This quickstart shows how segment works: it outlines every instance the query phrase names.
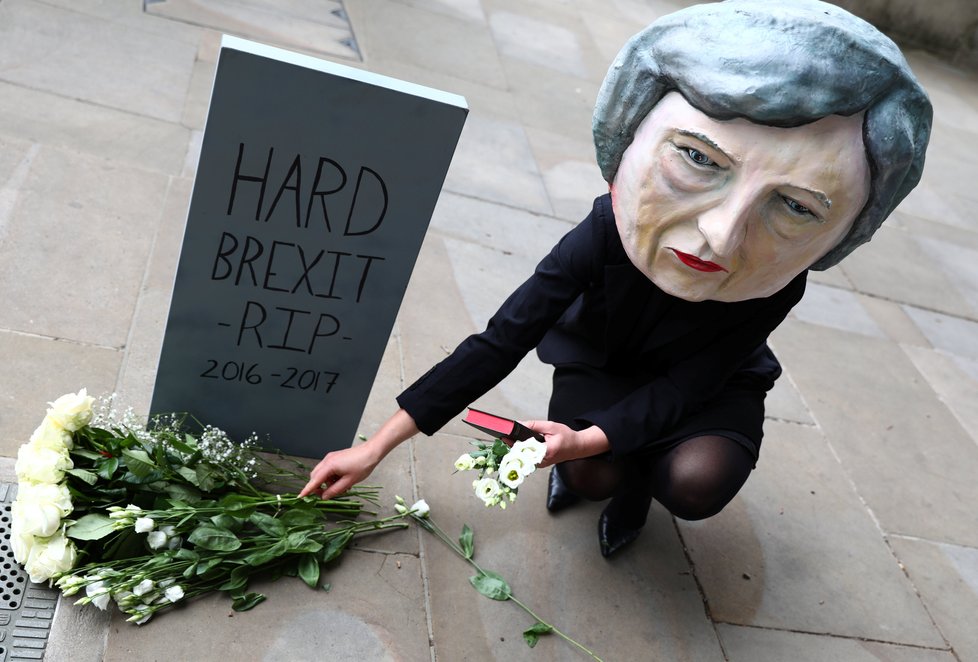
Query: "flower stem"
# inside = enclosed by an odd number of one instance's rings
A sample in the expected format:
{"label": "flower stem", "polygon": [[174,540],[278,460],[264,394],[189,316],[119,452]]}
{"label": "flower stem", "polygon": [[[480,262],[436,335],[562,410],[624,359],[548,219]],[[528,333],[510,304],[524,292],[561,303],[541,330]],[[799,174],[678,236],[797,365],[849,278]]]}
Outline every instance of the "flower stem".
{"label": "flower stem", "polygon": [[[471,565],[481,574],[486,574],[485,570],[472,558],[467,557],[462,549],[432,520],[411,516],[417,523],[437,537],[457,554]],[[510,592],[507,598],[512,601],[538,622],[551,628],[552,632],[579,649],[598,662],[604,662],[595,653],[563,632],[555,626],[544,620]]]}

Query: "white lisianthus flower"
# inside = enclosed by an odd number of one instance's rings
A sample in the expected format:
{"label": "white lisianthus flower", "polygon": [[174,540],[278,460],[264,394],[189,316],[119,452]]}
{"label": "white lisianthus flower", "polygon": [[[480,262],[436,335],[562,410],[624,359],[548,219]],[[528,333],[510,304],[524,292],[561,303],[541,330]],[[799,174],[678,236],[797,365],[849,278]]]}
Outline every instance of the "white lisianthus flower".
{"label": "white lisianthus flower", "polygon": [[32,434],[29,441],[36,446],[57,451],[64,449],[72,450],[73,444],[71,434],[55,422],[50,417],[45,417],[42,423]]}
{"label": "white lisianthus flower", "polygon": [[525,455],[509,453],[505,456],[500,464],[499,471],[499,481],[504,485],[512,489],[518,488],[522,483],[527,475],[533,472],[535,468],[533,464],[529,463]]}
{"label": "white lisianthus flower", "polygon": [[144,579],[136,585],[132,590],[132,593],[137,596],[141,597],[154,589],[155,584],[152,580],[148,579]]}
{"label": "white lisianthus flower", "polygon": [[103,611],[107,609],[111,597],[108,589],[105,585],[103,581],[96,581],[86,586],[86,594],[90,599],[90,603],[94,605]]}
{"label": "white lisianthus flower", "polygon": [[18,522],[19,533],[43,537],[51,536],[59,529],[62,517],[68,515],[73,509],[67,485],[61,484],[42,483],[38,484],[24,483],[19,486],[18,496],[12,507],[12,520]]}
{"label": "white lisianthus flower", "polygon": [[532,466],[539,464],[544,459],[546,451],[546,444],[534,439],[519,441],[514,443],[506,457],[515,454],[525,458],[528,463]]}
{"label": "white lisianthus flower", "polygon": [[178,601],[184,597],[184,589],[179,585],[173,585],[165,589],[164,596],[169,602],[174,603]]}
{"label": "white lisianthus flower", "polygon": [[459,456],[459,458],[455,461],[454,466],[456,470],[460,471],[473,470],[476,466],[475,459],[471,455],[466,453]]}
{"label": "white lisianthus flower", "polygon": [[173,536],[168,539],[167,544],[167,549],[171,550],[175,550],[180,548],[182,544],[183,540],[181,536]]}
{"label": "white lisianthus flower", "polygon": [[135,518],[142,515],[143,511],[141,508],[133,504],[129,504],[124,508],[117,506],[111,506],[107,508],[110,519],[120,519]]}
{"label": "white lisianthus flower", "polygon": [[406,506],[399,503],[395,503],[394,508],[396,512],[402,515],[407,514],[408,510]]}
{"label": "white lisianthus flower", "polygon": [[26,443],[19,448],[15,469],[19,482],[46,483],[59,483],[64,479],[64,471],[73,467],[67,448],[63,448],[59,451],[32,443]]}
{"label": "white lisianthus flower", "polygon": [[499,483],[494,479],[490,477],[486,477],[473,483],[476,496],[483,500],[486,506],[491,506],[498,502],[498,498],[501,491]]}
{"label": "white lisianthus flower", "polygon": [[153,531],[155,527],[155,521],[149,517],[138,517],[134,523],[134,528],[137,533],[147,533]]}
{"label": "white lisianthus flower", "polygon": [[32,582],[43,582],[58,574],[68,571],[74,566],[77,558],[77,551],[73,542],[66,538],[63,531],[46,538],[35,538],[33,546],[24,565]]}
{"label": "white lisianthus flower", "polygon": [[88,424],[92,417],[92,405],[95,399],[87,394],[86,388],[76,393],[65,394],[50,404],[51,408],[47,409],[47,415],[56,423],[69,432],[74,432]]}
{"label": "white lisianthus flower", "polygon": [[413,515],[423,519],[428,517],[430,513],[430,508],[424,499],[420,499],[412,505],[411,510]]}
{"label": "white lisianthus flower", "polygon": [[152,616],[153,612],[150,606],[143,604],[138,604],[128,611],[131,615],[127,620],[129,622],[133,622],[137,625],[141,625],[147,622]]}
{"label": "white lisianthus flower", "polygon": [[474,463],[475,467],[480,467],[485,465],[487,460],[485,456],[479,456],[475,458],[474,459]]}
{"label": "white lisianthus flower", "polygon": [[147,536],[147,542],[150,548],[154,550],[160,549],[167,545],[168,539],[167,535],[161,530],[156,530],[154,531],[150,531]]}

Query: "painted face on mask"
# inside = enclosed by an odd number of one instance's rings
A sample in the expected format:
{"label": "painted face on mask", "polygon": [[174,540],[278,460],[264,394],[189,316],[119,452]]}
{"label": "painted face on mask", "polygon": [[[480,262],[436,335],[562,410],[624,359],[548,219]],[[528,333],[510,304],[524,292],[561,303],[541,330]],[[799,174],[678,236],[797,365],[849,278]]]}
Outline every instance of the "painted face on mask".
{"label": "painted face on mask", "polygon": [[739,119],[718,122],[693,107],[677,92],[670,92],[647,114],[623,156],[612,186],[613,206],[621,239],[631,262],[664,292],[686,300],[738,301],[773,295],[845,237],[868,198],[870,175],[862,138],[862,114],[846,117],[833,115],[796,128],[777,128]]}

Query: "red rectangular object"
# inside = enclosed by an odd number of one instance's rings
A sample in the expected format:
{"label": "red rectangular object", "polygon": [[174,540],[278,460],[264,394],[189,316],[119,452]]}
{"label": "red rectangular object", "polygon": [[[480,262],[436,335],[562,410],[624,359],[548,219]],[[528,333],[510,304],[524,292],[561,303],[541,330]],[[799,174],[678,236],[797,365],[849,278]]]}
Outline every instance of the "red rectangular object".
{"label": "red rectangular object", "polygon": [[526,440],[532,437],[540,441],[544,441],[543,437],[529,428],[514,420],[502,417],[479,410],[470,407],[464,419],[466,423],[494,437],[504,437],[516,441]]}

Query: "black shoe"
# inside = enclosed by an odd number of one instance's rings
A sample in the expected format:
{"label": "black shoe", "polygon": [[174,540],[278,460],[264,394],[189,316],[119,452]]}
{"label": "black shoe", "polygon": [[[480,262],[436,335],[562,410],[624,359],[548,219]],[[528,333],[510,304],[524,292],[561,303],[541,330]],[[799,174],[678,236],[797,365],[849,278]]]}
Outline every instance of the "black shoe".
{"label": "black shoe", "polygon": [[607,507],[600,517],[598,523],[598,538],[602,557],[609,558],[638,538],[642,528],[629,528],[624,526],[611,516],[610,516]]}
{"label": "black shoe", "polygon": [[556,467],[552,467],[549,478],[546,506],[550,512],[555,513],[565,509],[579,502],[581,498],[569,489],[561,480]]}

